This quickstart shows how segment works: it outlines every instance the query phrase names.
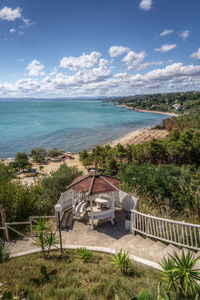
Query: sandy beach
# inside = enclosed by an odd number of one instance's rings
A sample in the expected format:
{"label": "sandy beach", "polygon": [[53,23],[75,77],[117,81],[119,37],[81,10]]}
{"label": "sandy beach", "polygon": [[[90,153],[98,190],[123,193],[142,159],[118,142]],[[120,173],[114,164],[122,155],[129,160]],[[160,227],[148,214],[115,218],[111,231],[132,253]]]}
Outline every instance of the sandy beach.
{"label": "sandy beach", "polygon": [[125,105],[116,105],[119,107],[125,108],[130,110],[134,110],[140,112],[153,113],[157,114],[161,114],[166,115],[173,116],[177,117],[175,116],[181,116],[178,114],[170,112],[156,111],[146,110],[142,109],[138,109],[130,107],[124,104]]}
{"label": "sandy beach", "polygon": [[[164,138],[168,134],[167,130],[160,130],[152,129],[150,126],[149,128],[145,128],[132,131],[121,137],[108,143],[106,143],[113,147],[114,147],[119,143],[120,143],[124,146],[128,144],[133,145],[139,144],[148,141],[152,140],[154,138],[158,139],[159,138]],[[49,164],[41,164],[43,165],[33,162],[32,163],[32,167],[42,176],[50,176],[51,172],[56,172],[54,171],[58,170],[61,165],[66,163],[68,167],[72,167],[72,166],[76,167],[81,171],[86,174],[88,173],[87,168],[83,166],[81,162],[79,160],[79,154],[73,154],[73,159],[66,158],[66,159],[59,162],[53,162],[51,161],[47,163]],[[40,177],[28,177],[25,173],[21,173],[23,174],[18,175],[18,179],[20,179],[21,183],[30,185],[35,183]],[[14,161],[14,159],[2,159],[1,162],[7,165],[12,161]],[[40,169],[41,165],[43,167],[41,171]]]}

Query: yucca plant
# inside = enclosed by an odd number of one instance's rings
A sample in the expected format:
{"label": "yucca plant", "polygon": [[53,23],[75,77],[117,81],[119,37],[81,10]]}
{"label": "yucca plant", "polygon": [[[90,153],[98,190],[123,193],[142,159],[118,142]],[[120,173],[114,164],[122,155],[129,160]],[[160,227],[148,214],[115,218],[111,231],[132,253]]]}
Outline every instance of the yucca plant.
{"label": "yucca plant", "polygon": [[79,248],[81,249],[77,249],[77,253],[80,259],[81,258],[84,262],[88,262],[92,260],[93,256],[92,252],[91,251],[86,249],[87,248]]}
{"label": "yucca plant", "polygon": [[143,288],[140,292],[137,299],[140,300],[152,300],[152,297],[150,295],[147,291],[147,290]]}
{"label": "yucca plant", "polygon": [[183,250],[180,256],[175,252],[166,259],[165,257],[160,265],[163,270],[161,271],[162,275],[162,280],[168,284],[168,292],[172,287],[178,296],[184,298],[190,297],[194,297],[199,291],[199,287],[198,282],[200,279],[200,274],[199,269],[194,269],[195,265],[200,258],[199,255],[196,259],[194,256],[189,250],[186,255]]}
{"label": "yucca plant", "polygon": [[1,263],[5,262],[9,260],[9,254],[8,247],[9,247],[8,243],[4,241],[0,241],[0,263]]}
{"label": "yucca plant", "polygon": [[131,261],[129,257],[128,252],[123,252],[122,248],[120,251],[116,253],[113,257],[113,260],[110,262],[115,265],[117,269],[120,269],[123,274],[126,274],[128,270],[131,266]]}
{"label": "yucca plant", "polygon": [[57,273],[57,269],[56,271],[55,269],[48,272],[46,266],[42,265],[44,266],[41,266],[40,271],[41,277],[39,278],[30,278],[30,282],[31,281],[35,284],[39,286],[40,284],[44,284],[50,281],[50,276],[55,275]]}

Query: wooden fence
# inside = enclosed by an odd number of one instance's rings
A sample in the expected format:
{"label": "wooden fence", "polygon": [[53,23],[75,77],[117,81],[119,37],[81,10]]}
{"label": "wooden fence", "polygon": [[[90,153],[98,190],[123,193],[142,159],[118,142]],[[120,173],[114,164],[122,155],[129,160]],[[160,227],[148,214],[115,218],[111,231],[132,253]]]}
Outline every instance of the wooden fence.
{"label": "wooden fence", "polygon": [[[33,224],[35,224],[37,219],[41,217],[39,216],[30,216],[29,219],[29,221],[25,222],[13,222],[7,223],[9,222],[4,223],[4,227],[0,227],[0,230],[3,230],[5,240],[9,241],[10,240],[9,231],[13,231],[16,234],[24,238],[28,237],[27,236],[19,230],[19,229],[17,226],[18,229],[14,228],[15,226],[24,225],[22,226],[29,225],[30,227],[30,232],[31,236],[33,236],[33,232],[32,227],[33,229]],[[47,219],[54,218],[56,217],[54,216],[43,216],[43,218]]]}
{"label": "wooden fence", "polygon": [[131,232],[133,233],[138,232],[144,235],[166,242],[179,246],[189,248],[195,250],[200,250],[200,225],[170,220],[168,219],[160,218],[149,215],[144,214],[135,210],[131,210]]}

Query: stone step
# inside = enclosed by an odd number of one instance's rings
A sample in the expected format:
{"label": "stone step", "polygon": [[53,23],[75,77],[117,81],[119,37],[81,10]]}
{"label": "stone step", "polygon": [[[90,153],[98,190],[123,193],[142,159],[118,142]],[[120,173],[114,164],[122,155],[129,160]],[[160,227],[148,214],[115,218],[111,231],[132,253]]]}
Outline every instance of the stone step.
{"label": "stone step", "polygon": [[180,254],[180,249],[177,247],[171,244],[170,244],[167,246],[166,247],[162,253],[161,252],[159,256],[158,254],[158,258],[162,259],[164,256],[167,257],[170,255],[168,254],[173,255],[174,252],[178,252],[176,253]]}
{"label": "stone step", "polygon": [[141,241],[138,245],[138,247],[139,247],[145,250],[145,251],[149,251],[147,250],[151,248],[155,245],[155,243],[152,239],[148,238],[145,238],[142,240]]}
{"label": "stone step", "polygon": [[162,256],[162,254],[167,246],[168,245],[166,245],[159,241],[155,242],[154,241],[154,245],[148,249],[147,250],[149,254],[152,258],[155,261],[159,261]]}

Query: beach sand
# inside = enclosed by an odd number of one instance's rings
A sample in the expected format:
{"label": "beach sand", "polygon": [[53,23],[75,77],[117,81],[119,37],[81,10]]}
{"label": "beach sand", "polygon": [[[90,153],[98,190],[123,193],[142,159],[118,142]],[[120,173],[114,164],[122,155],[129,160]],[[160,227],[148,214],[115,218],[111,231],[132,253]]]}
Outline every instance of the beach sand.
{"label": "beach sand", "polygon": [[[141,129],[135,130],[117,139],[112,141],[106,144],[108,144],[113,147],[120,143],[124,146],[128,144],[133,145],[139,144],[143,142],[152,140],[154,138],[163,138],[168,134],[167,130],[155,130],[151,128],[143,128],[145,129]],[[65,163],[70,167],[74,166],[78,168],[78,170],[83,171],[84,175],[88,173],[87,168],[83,166],[81,162],[79,160],[79,154],[73,154],[74,159],[70,159],[68,158],[63,161],[59,162],[50,162],[47,164],[42,164],[43,168],[41,172],[40,168],[41,164],[40,164],[33,162],[33,168],[35,168],[37,172],[43,174],[44,176],[48,176],[53,172],[54,172],[59,169],[60,166],[64,163]],[[20,174],[18,177],[23,185],[24,184],[30,185],[35,183],[38,179],[37,177],[28,177],[27,178],[25,174]],[[2,162],[7,165],[10,164],[8,163],[14,160],[12,159],[5,159],[0,162]]]}
{"label": "beach sand", "polygon": [[175,116],[176,117],[181,115],[171,112],[155,111],[140,109],[130,107],[124,104],[122,105],[118,104],[120,105],[116,105],[119,107],[126,108],[124,109],[134,110],[138,112],[152,113],[159,114],[167,115],[171,116]]}

